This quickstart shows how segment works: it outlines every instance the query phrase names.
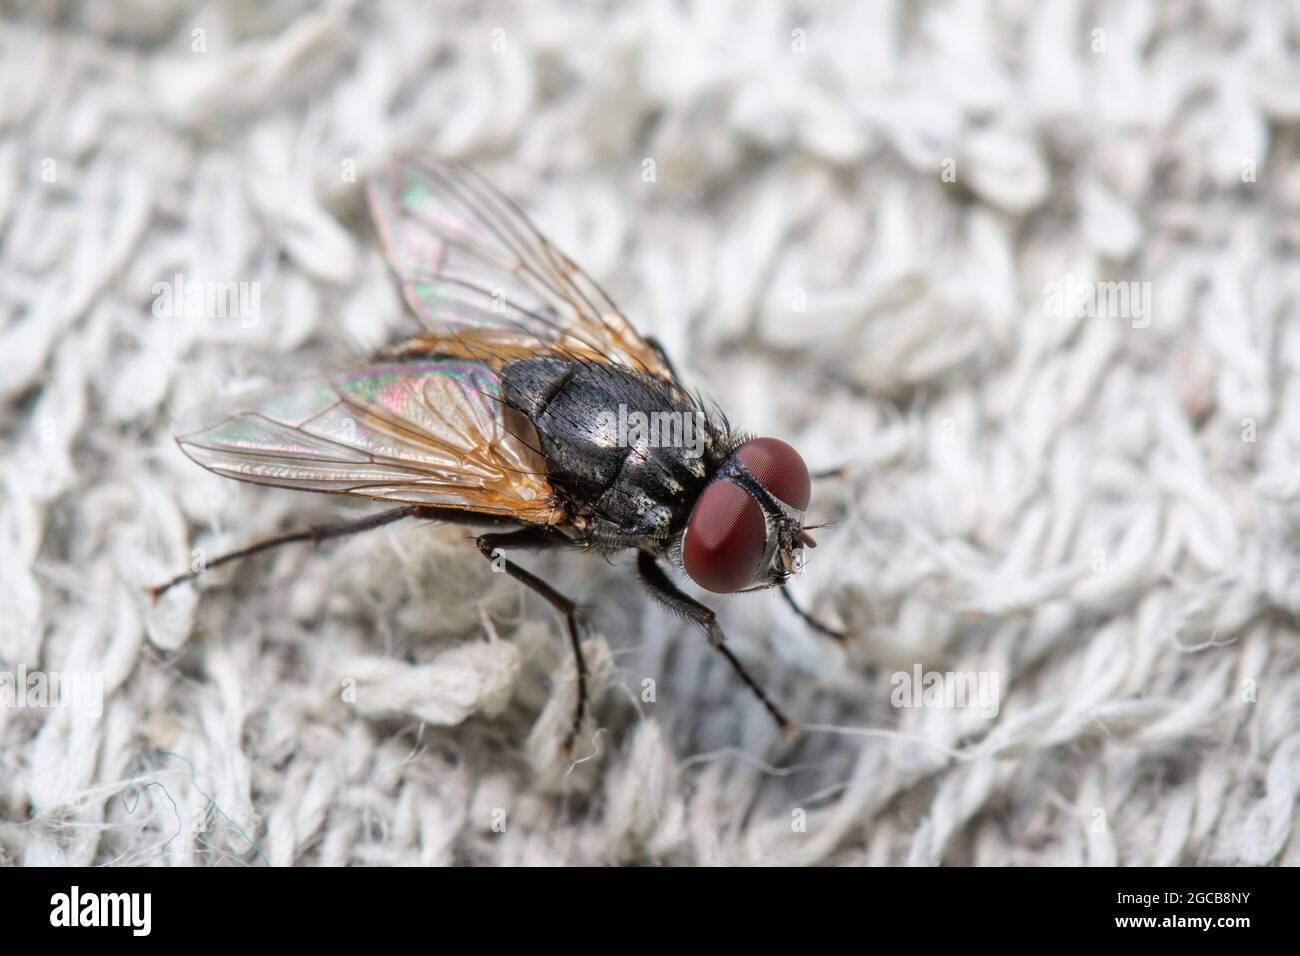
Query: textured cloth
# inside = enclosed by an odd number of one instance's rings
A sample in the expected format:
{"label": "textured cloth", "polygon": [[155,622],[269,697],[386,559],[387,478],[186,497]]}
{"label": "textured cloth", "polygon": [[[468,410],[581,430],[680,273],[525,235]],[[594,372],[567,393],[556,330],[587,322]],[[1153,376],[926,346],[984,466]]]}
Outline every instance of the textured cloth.
{"label": "textured cloth", "polygon": [[[0,862],[103,864],[1171,864],[1300,863],[1293,827],[1300,788],[1300,301],[1300,78],[1293,53],[1300,12],[1281,3],[781,3],[479,4],[51,0],[0,24],[0,672],[99,675],[103,708],[0,706]],[[815,468],[848,468],[815,488],[810,520],[830,520],[793,591],[808,609],[853,632],[846,648],[812,632],[774,593],[712,598],[733,649],[805,731],[788,743],[703,637],[647,599],[628,560],[569,553],[520,559],[585,606],[595,715],[572,766],[559,751],[576,691],[564,630],[547,605],[480,559],[463,529],[404,523],[315,548],[301,544],[209,572],[151,606],[143,588],[265,534],[367,513],[344,499],[242,485],[200,470],[168,439],[189,411],[233,392],[342,367],[415,328],[380,254],[359,184],[393,154],[414,148],[469,161],[506,190],[743,429],[789,439]],[[991,696],[979,707],[920,693],[927,674],[972,675]]]}

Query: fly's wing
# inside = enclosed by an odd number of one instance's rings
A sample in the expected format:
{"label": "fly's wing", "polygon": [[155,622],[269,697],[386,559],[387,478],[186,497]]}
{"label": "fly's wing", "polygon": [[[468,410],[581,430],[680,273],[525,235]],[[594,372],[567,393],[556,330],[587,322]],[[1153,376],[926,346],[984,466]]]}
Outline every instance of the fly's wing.
{"label": "fly's wing", "polygon": [[675,381],[672,371],[658,350],[638,334],[596,282],[543,236],[521,210],[483,178],[460,164],[415,155],[399,161],[369,181],[369,202],[389,259],[411,308],[432,329],[429,338],[408,343],[408,350],[446,351],[449,338],[462,344],[453,354],[474,354],[499,364],[515,355],[557,352],[612,364]]}
{"label": "fly's wing", "polygon": [[176,438],[188,457],[215,473],[235,479],[293,489],[338,493],[390,502],[451,507],[511,517],[525,523],[552,523],[559,518],[530,427],[501,402],[498,375],[482,363],[454,359],[372,365],[338,375],[275,388],[238,401],[214,424]]}

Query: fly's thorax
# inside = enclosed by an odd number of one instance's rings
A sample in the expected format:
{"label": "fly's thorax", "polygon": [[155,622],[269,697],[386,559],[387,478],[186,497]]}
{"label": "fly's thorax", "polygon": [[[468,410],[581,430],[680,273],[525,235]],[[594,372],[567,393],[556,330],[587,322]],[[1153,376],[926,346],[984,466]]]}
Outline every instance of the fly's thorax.
{"label": "fly's thorax", "polygon": [[549,482],[569,499],[575,509],[593,515],[609,534],[659,551],[656,542],[667,544],[684,527],[696,499],[730,449],[724,430],[702,413],[699,404],[672,382],[615,366],[539,356],[510,363],[502,371],[504,401],[530,419],[546,462]]}

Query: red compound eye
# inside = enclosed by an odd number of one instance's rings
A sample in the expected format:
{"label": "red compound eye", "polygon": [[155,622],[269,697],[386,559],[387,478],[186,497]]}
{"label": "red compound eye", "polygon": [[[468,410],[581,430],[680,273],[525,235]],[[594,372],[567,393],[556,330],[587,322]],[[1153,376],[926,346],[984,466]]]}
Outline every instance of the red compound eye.
{"label": "red compound eye", "polygon": [[806,465],[797,451],[787,443],[775,438],[756,438],[742,444],[734,454],[768,492],[797,511],[807,511],[811,496],[811,479]]}
{"label": "red compound eye", "polygon": [[745,587],[753,578],[766,547],[766,527],[762,510],[752,496],[740,486],[720,478],[710,483],[697,500],[689,520],[682,553],[685,570],[700,587],[715,593],[731,593]]}

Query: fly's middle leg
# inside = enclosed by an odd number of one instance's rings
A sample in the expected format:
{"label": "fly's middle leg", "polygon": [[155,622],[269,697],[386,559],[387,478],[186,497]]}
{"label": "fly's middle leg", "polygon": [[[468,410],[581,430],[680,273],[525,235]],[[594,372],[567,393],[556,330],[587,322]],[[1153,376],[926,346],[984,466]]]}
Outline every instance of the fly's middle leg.
{"label": "fly's middle leg", "polygon": [[588,708],[587,691],[587,669],[581,646],[576,603],[556,590],[540,578],[511,561],[500,556],[498,552],[513,549],[539,549],[560,546],[561,542],[527,529],[510,532],[483,534],[475,539],[476,547],[485,558],[548,601],[564,619],[574,656],[577,675],[577,699],[571,727],[564,741],[564,750],[571,760],[574,755],[574,745]]}
{"label": "fly's middle leg", "polygon": [[772,701],[726,645],[714,611],[684,593],[673,584],[652,554],[642,551],[638,553],[638,571],[653,597],[702,629],[712,645],[728,662],[747,687],[758,699],[776,723],[782,736],[788,739],[798,732],[798,725],[788,719]]}

